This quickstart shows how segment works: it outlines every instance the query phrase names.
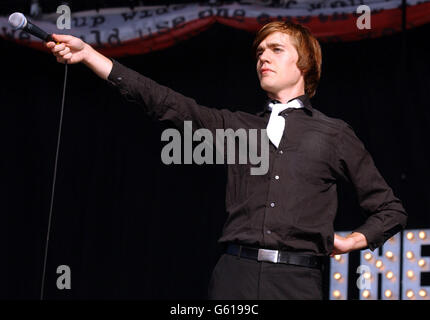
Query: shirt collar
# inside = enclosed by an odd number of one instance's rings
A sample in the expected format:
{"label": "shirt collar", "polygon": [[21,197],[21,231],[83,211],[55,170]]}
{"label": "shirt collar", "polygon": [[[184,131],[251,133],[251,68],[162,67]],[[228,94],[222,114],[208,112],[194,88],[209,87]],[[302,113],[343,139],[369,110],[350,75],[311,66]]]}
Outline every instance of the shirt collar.
{"label": "shirt collar", "polygon": [[[304,108],[311,114],[312,114],[313,110],[313,108],[311,104],[309,96],[306,94],[302,95],[301,95],[289,100],[288,102],[289,102],[295,99],[299,99],[302,103]],[[272,110],[268,107],[269,103],[280,103],[280,101],[271,99],[272,98],[267,98],[264,104],[264,109],[256,114],[259,116],[260,116],[264,115],[266,112],[270,113],[271,111]]]}

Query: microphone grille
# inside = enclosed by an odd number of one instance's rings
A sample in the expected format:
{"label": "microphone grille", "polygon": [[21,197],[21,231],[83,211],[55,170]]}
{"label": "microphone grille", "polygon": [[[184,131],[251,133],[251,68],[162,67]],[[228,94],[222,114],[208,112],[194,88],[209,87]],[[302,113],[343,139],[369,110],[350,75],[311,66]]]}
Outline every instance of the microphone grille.
{"label": "microphone grille", "polygon": [[13,27],[15,29],[22,29],[27,24],[27,20],[25,16],[22,13],[16,12],[9,16],[9,22]]}

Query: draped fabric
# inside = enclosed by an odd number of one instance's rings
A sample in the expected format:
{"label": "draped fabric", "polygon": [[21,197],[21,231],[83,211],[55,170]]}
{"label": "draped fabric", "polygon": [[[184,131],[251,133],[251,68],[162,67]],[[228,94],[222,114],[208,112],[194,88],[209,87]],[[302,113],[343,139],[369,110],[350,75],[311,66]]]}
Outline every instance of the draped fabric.
{"label": "draped fabric", "polygon": [[[137,7],[132,10],[128,7],[105,9],[97,11],[71,12],[71,29],[58,29],[57,24],[64,21],[60,13],[43,14],[35,23],[47,32],[71,34],[80,37],[107,55],[116,57],[125,55],[140,54],[168,47],[201,33],[215,23],[219,23],[250,32],[255,32],[265,23],[276,20],[297,22],[306,26],[322,41],[347,41],[378,37],[401,31],[401,0],[336,1],[306,0],[302,1],[289,1],[277,6],[271,4],[263,5],[264,1],[240,1],[222,5],[188,4],[163,6]],[[407,0],[407,28],[412,28],[430,22],[430,0]],[[38,49],[43,49],[41,41],[21,31],[14,31],[8,23],[8,17],[0,17],[0,37]],[[362,2],[370,10],[368,20],[365,19],[366,8],[361,7]],[[362,28],[365,21],[369,21],[367,27]]]}

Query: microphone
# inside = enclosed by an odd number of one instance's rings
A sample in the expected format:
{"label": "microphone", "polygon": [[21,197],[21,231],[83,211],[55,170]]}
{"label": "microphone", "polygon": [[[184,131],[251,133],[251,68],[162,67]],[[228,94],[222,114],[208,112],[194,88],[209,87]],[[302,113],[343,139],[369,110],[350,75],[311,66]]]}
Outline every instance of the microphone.
{"label": "microphone", "polygon": [[9,22],[15,30],[21,29],[34,36],[46,42],[50,41],[54,41],[51,35],[41,29],[29,21],[27,19],[23,14],[19,12],[15,12],[9,16]]}

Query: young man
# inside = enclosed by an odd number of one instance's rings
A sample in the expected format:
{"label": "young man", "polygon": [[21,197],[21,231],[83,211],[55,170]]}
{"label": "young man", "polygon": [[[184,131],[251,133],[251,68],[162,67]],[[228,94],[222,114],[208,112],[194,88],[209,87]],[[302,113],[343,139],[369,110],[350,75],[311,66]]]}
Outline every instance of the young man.
{"label": "young man", "polygon": [[[160,120],[169,120],[182,129],[184,120],[193,120],[193,128],[223,129],[266,129],[270,140],[268,173],[264,175],[250,175],[248,165],[229,164],[226,200],[227,218],[220,241],[226,248],[213,272],[209,287],[209,297],[213,299],[322,299],[322,281],[321,266],[323,257],[368,248],[374,250],[406,225],[407,215],[401,203],[379,173],[371,157],[350,126],[341,120],[328,117],[312,107],[309,98],[315,94],[321,71],[321,51],[318,42],[305,27],[291,23],[273,22],[264,26],[258,33],[254,43],[257,61],[256,68],[262,89],[267,92],[268,100],[259,113],[253,114],[208,108],[123,66],[114,60],[108,59],[77,38],[64,35],[53,35],[59,46],[52,42],[46,44],[57,57],[58,62],[73,64],[82,62],[113,86],[126,98],[140,104],[151,117]],[[337,184],[341,179],[352,183],[362,207],[368,215],[366,222],[345,238],[334,234],[333,223],[337,209]]]}

